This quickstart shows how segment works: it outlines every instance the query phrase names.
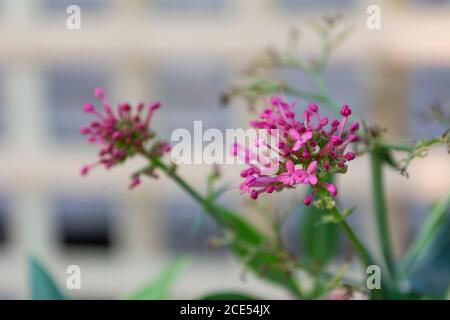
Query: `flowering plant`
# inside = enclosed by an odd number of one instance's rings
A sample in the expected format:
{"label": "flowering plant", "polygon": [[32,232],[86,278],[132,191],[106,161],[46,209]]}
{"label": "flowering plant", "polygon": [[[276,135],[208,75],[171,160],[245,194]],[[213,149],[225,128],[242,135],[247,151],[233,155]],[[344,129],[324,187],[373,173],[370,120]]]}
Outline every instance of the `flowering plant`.
{"label": "flowering plant", "polygon": [[[330,96],[323,80],[323,71],[331,51],[343,34],[334,35],[329,27],[321,25],[319,29],[323,42],[321,57],[309,64],[294,58],[290,52],[272,51],[254,63],[243,82],[227,91],[222,100],[228,103],[232,97],[244,97],[253,110],[258,99],[266,97],[270,99],[250,123],[252,128],[265,130],[269,136],[277,133],[279,139],[275,158],[260,155],[251,148],[237,143],[230,146],[232,154],[244,161],[245,167],[240,174],[243,180],[238,189],[258,203],[261,194],[271,194],[305,185],[309,191],[306,196],[300,195],[305,218],[303,222],[305,257],[299,258],[285,247],[280,237],[272,237],[258,229],[242,215],[218,203],[216,190],[212,190],[212,182],[220,177],[216,169],[208,179],[208,193],[204,195],[196,190],[178,174],[173,164],[163,158],[171,149],[170,144],[156,139],[156,135],[150,127],[152,117],[160,103],[139,104],[136,109],[123,102],[114,111],[101,88],[95,89],[95,95],[103,104],[103,113],[90,104],[84,105],[84,111],[93,115],[95,120],[81,130],[89,142],[99,145],[98,161],[80,168],[83,176],[96,166],[103,166],[107,169],[121,164],[129,158],[139,156],[148,160],[148,165],[131,176],[130,189],[140,184],[142,176],[156,177],[156,170],[163,172],[198,202],[227,236],[226,247],[250,270],[262,279],[283,287],[296,298],[350,298],[356,292],[375,299],[428,297],[430,293],[412,285],[411,279],[419,262],[424,263],[423,257],[434,241],[448,215],[449,197],[433,208],[429,219],[406,255],[400,260],[394,259],[388,226],[382,167],[388,165],[404,173],[409,162],[435,144],[449,144],[447,134],[410,145],[393,144],[385,139],[380,129],[351,119],[352,109],[347,105],[338,105]],[[338,190],[334,182],[338,174],[346,173],[352,160],[367,152],[371,161],[373,209],[381,254],[375,257],[345,221],[352,209],[340,209],[337,200]],[[328,268],[336,249],[336,233],[339,228],[345,236],[363,268],[363,274],[372,266],[378,266],[382,269],[381,285],[369,288],[364,282],[346,278],[347,261],[338,272],[332,273]],[[275,69],[282,67],[298,69],[310,76],[319,89],[318,93],[307,92],[258,72],[262,69]],[[314,281],[313,289],[307,290],[299,281],[298,270],[305,273]],[[280,97],[285,93],[310,102],[303,107]],[[331,120],[319,112],[319,105],[333,111],[339,118]],[[283,219],[273,220],[274,234],[279,235]],[[407,156],[401,161],[395,161],[392,152],[404,152]],[[267,145],[266,139],[257,139],[256,145]],[[317,243],[321,244],[318,249],[310,248]]]}
{"label": "flowering plant", "polygon": [[[352,152],[345,152],[347,144],[358,139],[357,131],[359,127],[359,123],[353,122],[346,131],[347,120],[351,113],[351,108],[347,105],[342,106],[340,113],[343,118],[341,122],[336,119],[332,121],[329,130],[325,130],[329,118],[320,116],[319,109],[316,104],[310,103],[302,114],[302,121],[297,120],[293,104],[289,104],[278,97],[271,97],[271,108],[265,108],[260,115],[258,120],[251,121],[252,128],[265,129],[270,132],[276,128],[280,134],[281,140],[278,145],[280,158],[279,163],[260,163],[264,167],[269,168],[274,165],[278,168],[283,168],[268,175],[261,172],[259,168],[251,163],[240,175],[246,180],[240,186],[241,190],[250,194],[251,198],[256,199],[260,193],[278,191],[285,188],[292,188],[298,184],[311,185],[312,192],[304,198],[304,204],[309,205],[313,199],[314,194],[322,189],[326,190],[330,196],[336,196],[337,190],[335,186],[324,181],[330,175],[337,173],[345,173],[347,169],[346,162],[353,160],[356,155]],[[253,153],[248,148],[243,150],[239,144],[233,144],[233,155],[241,155],[247,162]],[[263,140],[258,143],[265,143]],[[313,120],[317,121],[314,125]]]}

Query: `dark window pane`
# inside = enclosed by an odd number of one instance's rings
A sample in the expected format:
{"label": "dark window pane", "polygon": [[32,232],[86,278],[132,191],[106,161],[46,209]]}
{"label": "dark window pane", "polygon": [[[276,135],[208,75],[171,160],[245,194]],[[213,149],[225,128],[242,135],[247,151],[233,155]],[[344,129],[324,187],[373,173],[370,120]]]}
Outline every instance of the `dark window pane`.
{"label": "dark window pane", "polygon": [[82,112],[83,103],[96,101],[93,94],[94,88],[98,86],[105,87],[108,79],[107,74],[103,69],[98,67],[85,65],[66,65],[64,66],[54,66],[48,69],[48,93],[49,97],[51,122],[51,131],[56,139],[70,139],[82,142],[82,138],[79,133],[79,127],[92,121],[92,117]]}
{"label": "dark window pane", "polygon": [[217,12],[224,9],[226,5],[227,1],[225,0],[151,0],[152,5],[158,9],[166,11],[189,11],[212,12]]}
{"label": "dark window pane", "polygon": [[59,239],[62,245],[67,248],[74,247],[95,247],[108,248],[111,244],[111,227],[113,222],[112,209],[112,204],[105,199],[77,197],[70,196],[60,196],[55,199],[54,203]]}
{"label": "dark window pane", "polygon": [[0,247],[4,246],[7,242],[9,237],[9,209],[8,204],[4,196],[0,195]]}
{"label": "dark window pane", "polygon": [[419,6],[419,7],[423,6],[427,6],[429,7],[445,5],[446,6],[450,5],[450,0],[412,0],[411,2],[415,5]]}
{"label": "dark window pane", "polygon": [[71,5],[76,5],[80,7],[82,14],[84,10],[85,11],[90,12],[95,12],[99,11],[103,9],[107,6],[107,0],[42,0],[42,5],[44,9],[54,12],[60,12],[66,14],[66,8]]}
{"label": "dark window pane", "polygon": [[173,130],[179,128],[185,128],[192,132],[193,130],[193,122],[196,120],[202,120],[203,124],[203,130],[209,128],[226,129],[229,119],[229,109],[221,107],[219,101],[219,97],[226,83],[226,77],[225,66],[217,62],[208,61],[204,62],[187,60],[163,64],[154,74],[159,85],[160,99],[163,103],[163,109],[164,111],[155,116],[155,126],[159,126],[161,136],[170,138],[170,135]]}
{"label": "dark window pane", "polygon": [[280,0],[276,2],[287,9],[324,9],[331,8],[348,7],[354,4],[354,0],[337,0],[339,1],[333,0]]}

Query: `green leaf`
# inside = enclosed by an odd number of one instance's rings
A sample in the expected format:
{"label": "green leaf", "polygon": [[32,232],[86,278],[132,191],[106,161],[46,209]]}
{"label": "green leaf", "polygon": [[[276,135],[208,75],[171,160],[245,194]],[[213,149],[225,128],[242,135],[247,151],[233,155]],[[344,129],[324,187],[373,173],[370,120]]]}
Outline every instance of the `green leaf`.
{"label": "green leaf", "polygon": [[198,300],[262,300],[258,297],[256,297],[252,295],[245,293],[230,291],[219,291],[221,292],[217,292],[211,293],[203,296]]}
{"label": "green leaf", "polygon": [[445,199],[433,206],[421,229],[419,231],[413,243],[405,256],[401,262],[401,267],[404,273],[408,273],[416,262],[419,262],[425,253],[427,248],[445,223],[445,221],[449,219],[450,213],[450,194]]}
{"label": "green leaf", "polygon": [[323,223],[323,219],[327,216],[323,210],[315,208],[314,206],[310,206],[305,209],[300,224],[300,247],[306,255],[316,266],[323,267],[333,256],[336,251],[338,242],[338,234],[337,225],[333,223]]}
{"label": "green leaf", "polygon": [[231,238],[228,244],[233,253],[244,263],[246,267],[252,271],[261,278],[282,286],[286,288],[296,296],[300,296],[301,294],[294,276],[291,271],[286,268],[292,264],[287,257],[279,252],[274,252],[274,248],[266,248],[266,244],[269,243],[268,239],[244,219],[239,215],[223,207],[215,206],[211,212],[213,216],[221,227],[223,231],[231,234]]}
{"label": "green leaf", "polygon": [[168,293],[171,286],[174,282],[180,273],[185,267],[187,263],[187,259],[181,258],[177,258],[165,268],[165,269],[157,278],[152,280],[149,284],[139,289],[134,293],[129,296],[128,299],[133,300],[159,300],[164,299],[168,297]]}
{"label": "green leaf", "polygon": [[256,229],[243,218],[237,214],[223,207],[219,206],[214,206],[211,211],[212,215],[220,226],[232,232],[237,241],[241,241],[246,243],[249,245],[260,245],[264,240],[264,236]]}
{"label": "green leaf", "polygon": [[36,300],[65,300],[66,298],[56,284],[56,283],[50,274],[42,264],[34,257],[29,257],[29,267],[31,286],[31,299]]}
{"label": "green leaf", "polygon": [[441,299],[445,299],[450,283],[450,238],[448,235],[450,232],[450,215],[447,215],[445,221],[433,240],[430,245],[423,254],[422,258],[415,263],[409,281],[414,291],[433,298]]}

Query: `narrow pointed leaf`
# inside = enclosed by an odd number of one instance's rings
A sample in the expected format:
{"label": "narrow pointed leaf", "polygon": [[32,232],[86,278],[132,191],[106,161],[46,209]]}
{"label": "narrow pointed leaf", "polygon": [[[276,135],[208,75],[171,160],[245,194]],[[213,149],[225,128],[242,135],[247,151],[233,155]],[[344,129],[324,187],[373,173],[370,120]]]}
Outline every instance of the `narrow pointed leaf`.
{"label": "narrow pointed leaf", "polygon": [[29,257],[29,267],[31,287],[31,299],[36,300],[65,300],[66,298],[62,292],[58,287],[54,279],[43,265],[34,257]]}
{"label": "narrow pointed leaf", "polygon": [[159,300],[168,298],[170,288],[186,265],[188,260],[182,258],[178,258],[166,267],[157,278],[153,279],[149,284],[141,288],[136,292],[128,297],[133,300]]}

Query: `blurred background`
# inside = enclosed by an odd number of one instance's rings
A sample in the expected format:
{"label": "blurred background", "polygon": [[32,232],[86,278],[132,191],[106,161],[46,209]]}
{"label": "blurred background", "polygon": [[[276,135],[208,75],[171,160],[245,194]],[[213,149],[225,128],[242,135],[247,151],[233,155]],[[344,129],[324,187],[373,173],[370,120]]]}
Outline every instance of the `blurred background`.
{"label": "blurred background", "polygon": [[[164,177],[159,181],[147,180],[133,192],[127,190],[128,176],[136,166],[134,162],[110,172],[95,170],[86,179],[79,176],[80,165],[94,161],[96,148],[86,144],[79,134],[79,126],[90,119],[80,111],[84,102],[94,102],[93,87],[105,87],[111,102],[161,100],[163,108],[157,113],[153,124],[163,138],[169,139],[173,128],[193,129],[193,120],[203,120],[204,127],[225,128],[246,127],[247,117],[244,103],[235,100],[229,108],[220,106],[219,97],[251,59],[270,45],[284,47],[289,29],[296,28],[300,31],[300,46],[303,56],[315,57],[319,44],[302,32],[309,20],[328,14],[341,13],[345,22],[354,26],[354,32],[332,56],[325,79],[334,98],[353,107],[357,116],[389,128],[388,135],[397,141],[408,143],[410,137],[423,138],[443,133],[446,128],[423,117],[431,103],[450,103],[450,1],[413,0],[409,1],[251,0],[0,0],[0,299],[28,298],[27,256],[34,255],[43,261],[64,289],[67,265],[79,265],[82,272],[82,290],[65,291],[74,298],[121,298],[156,275],[175,257],[186,253],[194,258],[174,285],[172,298],[194,298],[211,290],[240,288],[270,298],[285,298],[285,293],[248,275],[242,280],[242,269],[225,250],[212,249],[208,240],[218,236],[218,229],[206,218],[195,233],[193,227],[201,209]],[[450,189],[450,166],[445,148],[436,148],[427,158],[414,161],[409,170],[409,180],[388,169],[386,184],[396,256],[404,253],[425,216],[428,205],[445,197]],[[338,181],[343,204],[358,207],[349,220],[369,246],[375,250],[372,229],[368,159],[364,157],[353,162],[349,172]],[[179,171],[203,190],[208,166],[185,166]],[[224,200],[258,223],[258,215],[248,209],[236,189],[225,193]],[[81,7],[81,30],[68,31],[66,9],[71,3]],[[297,215],[292,215],[282,232],[290,248],[298,244]],[[366,9],[372,3],[381,7],[381,30],[368,30]],[[224,166],[223,177],[234,185],[239,183],[238,167]],[[301,88],[310,86],[308,79],[296,74],[287,73],[282,75]],[[271,202],[272,207],[295,195],[287,193]],[[358,267],[350,270],[358,276]]]}

